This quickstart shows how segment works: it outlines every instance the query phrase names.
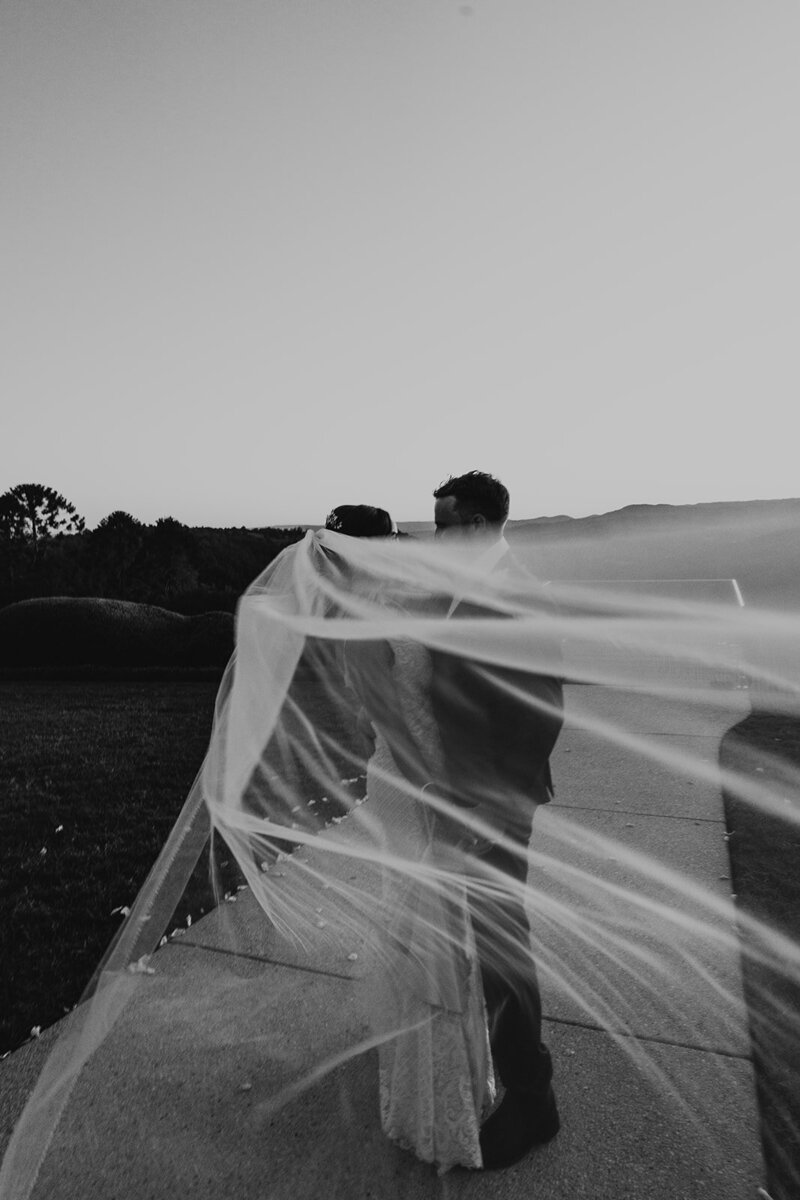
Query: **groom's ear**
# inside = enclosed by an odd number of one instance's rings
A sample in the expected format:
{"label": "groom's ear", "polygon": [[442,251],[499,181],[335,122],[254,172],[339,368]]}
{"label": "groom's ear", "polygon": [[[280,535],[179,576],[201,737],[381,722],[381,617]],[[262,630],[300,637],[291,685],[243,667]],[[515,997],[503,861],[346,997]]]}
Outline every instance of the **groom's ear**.
{"label": "groom's ear", "polygon": [[475,513],[471,519],[470,523],[477,531],[482,532],[486,529],[488,522],[484,515],[480,513]]}

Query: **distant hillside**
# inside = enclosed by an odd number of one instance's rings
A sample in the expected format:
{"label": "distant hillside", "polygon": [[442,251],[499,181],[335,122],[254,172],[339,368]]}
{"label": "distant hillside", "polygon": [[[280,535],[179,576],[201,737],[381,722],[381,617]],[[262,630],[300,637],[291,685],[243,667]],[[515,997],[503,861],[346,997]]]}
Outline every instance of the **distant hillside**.
{"label": "distant hillside", "polygon": [[539,577],[554,579],[640,579],[737,578],[747,603],[785,608],[800,605],[800,499],[710,503],[684,506],[656,505],[634,505],[609,513],[581,518],[541,518],[509,522],[508,539]]}
{"label": "distant hillside", "polygon": [[713,502],[690,505],[629,505],[615,511],[578,518],[563,515],[541,517],[510,521],[509,528],[519,529],[532,527],[556,533],[560,530],[578,531],[598,528],[645,527],[673,528],[678,525],[728,526],[754,520],[773,522],[797,521],[800,517],[800,497],[787,499]]}

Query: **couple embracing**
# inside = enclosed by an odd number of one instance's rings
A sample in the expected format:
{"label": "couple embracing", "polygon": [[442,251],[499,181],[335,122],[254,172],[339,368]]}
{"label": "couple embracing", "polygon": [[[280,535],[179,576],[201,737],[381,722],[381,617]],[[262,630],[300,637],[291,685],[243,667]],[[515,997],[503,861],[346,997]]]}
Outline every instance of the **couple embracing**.
{"label": "couple embracing", "polygon": [[[328,1051],[327,1030],[309,1029],[299,991],[285,984],[298,1014],[274,1028],[265,1023],[262,969],[271,987],[286,976],[273,971],[271,928],[303,941],[341,912],[347,934],[373,931],[379,952],[374,979],[376,1031],[364,1043],[362,1013],[332,1013],[336,1036],[358,1039],[352,1053],[378,1045],[381,1124],[391,1139],[438,1168],[502,1169],[554,1137],[559,1128],[550,1057],[541,1040],[541,1006],[532,946],[528,847],[535,810],[553,795],[548,760],[564,719],[556,621],[545,590],[516,564],[503,537],[509,494],[495,478],[473,471],[436,489],[434,543],[394,537],[391,520],[365,524],[310,533],[278,555],[244,593],[237,612],[236,649],[220,686],[208,752],[186,802],[97,977],[96,990],[68,1019],[19,1122],[0,1175],[3,1196],[29,1196],[44,1161],[51,1195],[56,1172],[91,1161],[108,1193],[133,1169],[153,1166],[156,1191],[190,1171],[239,1170],[239,1143],[221,1134],[220,1098],[244,1066],[257,1073],[265,1097],[252,1111],[274,1113],[279,1102],[320,1077],[311,1059]],[[167,954],[165,971],[147,965],[206,845],[209,818],[222,868],[233,853],[255,900],[271,921],[269,938],[253,937],[249,904],[215,913],[211,945],[198,940],[191,970]],[[173,1146],[165,1126],[188,1051],[211,1069],[207,1095],[185,1123],[183,1106]],[[97,1053],[130,1002],[134,1020],[116,1045],[146,1080],[153,1112],[132,1112],[127,1087],[120,1090],[116,1056]],[[346,730],[355,710],[369,746],[366,799],[347,793],[342,767],[363,768],[364,752]],[[109,1110],[85,1101],[106,1078]],[[334,797],[345,809],[329,819],[314,814]],[[65,1130],[50,1159],[44,1157],[61,1120]],[[74,1087],[91,1059],[92,1085]],[[339,1044],[324,1070],[345,1058]],[[110,1136],[117,1102],[120,1136]],[[220,930],[235,940],[218,947]]]}
{"label": "couple embracing", "polygon": [[[359,818],[379,836],[386,851],[383,894],[383,993],[378,1013],[387,1035],[379,1046],[382,1127],[392,1139],[442,1170],[455,1166],[486,1170],[507,1167],[555,1136],[559,1128],[550,1055],[541,1038],[541,1004],[526,903],[528,848],[535,809],[553,797],[549,758],[563,722],[562,680],[545,590],[516,561],[503,534],[510,506],[507,489],[491,475],[475,471],[448,480],[434,491],[436,528],[429,575],[419,570],[399,607],[420,622],[398,626],[384,638],[347,641],[344,654],[344,673],[374,739],[367,770],[367,799]],[[397,533],[387,512],[363,507],[333,510],[326,527],[337,535],[387,538]],[[392,590],[388,570],[377,591],[385,598]],[[437,577],[436,557],[449,564]]]}

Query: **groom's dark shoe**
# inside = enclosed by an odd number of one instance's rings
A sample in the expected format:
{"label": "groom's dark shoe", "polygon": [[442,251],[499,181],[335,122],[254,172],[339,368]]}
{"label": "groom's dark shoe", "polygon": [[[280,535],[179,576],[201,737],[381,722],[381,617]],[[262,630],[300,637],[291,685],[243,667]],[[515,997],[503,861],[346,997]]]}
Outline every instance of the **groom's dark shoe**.
{"label": "groom's dark shoe", "polygon": [[510,1166],[521,1159],[536,1146],[550,1141],[559,1131],[560,1121],[553,1090],[549,1088],[544,1098],[531,1096],[520,1092],[507,1091],[500,1105],[484,1124],[480,1132],[480,1144],[484,1170],[499,1169]]}

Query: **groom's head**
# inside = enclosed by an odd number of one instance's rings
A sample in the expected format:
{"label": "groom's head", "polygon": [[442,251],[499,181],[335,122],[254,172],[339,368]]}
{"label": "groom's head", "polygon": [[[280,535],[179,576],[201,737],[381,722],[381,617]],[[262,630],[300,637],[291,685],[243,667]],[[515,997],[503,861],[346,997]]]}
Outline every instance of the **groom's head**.
{"label": "groom's head", "polygon": [[502,483],[486,472],[472,471],[460,476],[449,478],[434,491],[435,503],[435,537],[457,538],[461,540],[472,539],[482,544],[499,540],[502,536],[509,510],[509,493]]}

